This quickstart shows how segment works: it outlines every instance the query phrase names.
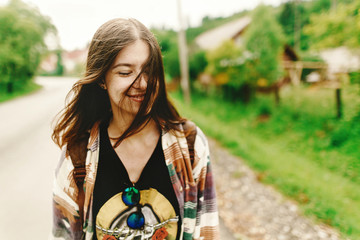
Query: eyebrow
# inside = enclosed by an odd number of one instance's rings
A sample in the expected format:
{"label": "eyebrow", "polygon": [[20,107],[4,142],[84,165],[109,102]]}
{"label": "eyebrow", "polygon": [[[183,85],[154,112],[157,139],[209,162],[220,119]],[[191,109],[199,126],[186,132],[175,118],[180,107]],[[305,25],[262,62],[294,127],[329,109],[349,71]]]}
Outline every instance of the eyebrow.
{"label": "eyebrow", "polygon": [[132,67],[134,66],[134,64],[126,63],[119,63],[115,65],[111,68],[114,69],[121,66]]}
{"label": "eyebrow", "polygon": [[[128,63],[119,63],[115,65],[111,68],[114,69],[115,69],[115,68],[123,66],[128,67],[132,67],[136,66],[136,64]],[[143,68],[146,64],[145,63],[141,65],[141,68]]]}

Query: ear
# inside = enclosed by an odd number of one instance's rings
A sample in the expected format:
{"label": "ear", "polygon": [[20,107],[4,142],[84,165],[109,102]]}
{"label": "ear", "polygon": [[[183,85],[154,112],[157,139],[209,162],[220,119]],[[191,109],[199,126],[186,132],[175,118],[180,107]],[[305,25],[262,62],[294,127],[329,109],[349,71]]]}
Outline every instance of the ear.
{"label": "ear", "polygon": [[106,90],[107,88],[105,83],[104,82],[100,82],[99,85],[102,89]]}

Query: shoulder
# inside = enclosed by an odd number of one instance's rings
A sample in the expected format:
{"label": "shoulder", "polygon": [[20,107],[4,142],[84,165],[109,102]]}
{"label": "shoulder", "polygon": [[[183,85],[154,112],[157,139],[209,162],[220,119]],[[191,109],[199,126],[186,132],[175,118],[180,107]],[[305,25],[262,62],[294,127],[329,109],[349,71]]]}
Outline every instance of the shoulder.
{"label": "shoulder", "polygon": [[197,124],[192,121],[188,120],[185,121],[177,125],[176,129],[172,130],[166,131],[163,130],[163,135],[167,134],[172,136],[178,139],[186,139],[188,143],[193,144],[196,142],[199,147],[201,146],[206,147],[208,144],[206,136],[199,126],[195,125]]}
{"label": "shoulder", "polygon": [[181,149],[188,149],[195,152],[195,156],[201,157],[206,159],[209,154],[208,146],[208,142],[206,137],[204,133],[194,122],[187,120],[186,121],[177,125],[175,129],[169,130],[167,131],[163,129],[162,135],[163,149],[174,149],[169,146],[174,146],[174,144],[179,145]]}
{"label": "shoulder", "polygon": [[200,127],[193,123],[194,130],[192,130],[194,135],[193,140],[189,140],[187,136],[189,153],[192,159],[192,173],[195,180],[197,182],[204,180],[204,178],[206,174],[210,170],[208,168],[210,164],[210,152],[207,138],[203,131],[202,131]]}
{"label": "shoulder", "polygon": [[199,126],[198,126],[193,122],[189,120],[187,120],[183,123],[182,124],[184,133],[188,141],[188,143],[194,144],[194,147],[196,151],[201,151],[206,149],[208,145],[208,142],[206,137],[204,133]]}
{"label": "shoulder", "polygon": [[198,166],[203,166],[201,167],[207,166],[208,163],[210,158],[210,153],[209,148],[208,141],[206,136],[199,126],[197,126],[194,122],[187,120],[186,122],[182,124],[184,128],[184,132],[188,147],[189,150],[194,152],[194,158],[193,167]]}

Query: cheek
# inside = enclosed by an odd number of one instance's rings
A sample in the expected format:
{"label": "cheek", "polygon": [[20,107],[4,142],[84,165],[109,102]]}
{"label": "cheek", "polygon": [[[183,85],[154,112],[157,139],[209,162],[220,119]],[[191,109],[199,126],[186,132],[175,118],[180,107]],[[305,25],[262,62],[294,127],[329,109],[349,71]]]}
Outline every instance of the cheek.
{"label": "cheek", "polygon": [[130,85],[125,82],[126,81],[121,81],[121,79],[116,79],[119,81],[109,81],[107,85],[107,90],[110,100],[116,103],[118,103],[124,100],[125,94]]}
{"label": "cheek", "polygon": [[114,99],[118,99],[117,100],[123,97],[124,96],[124,92],[123,88],[119,88],[118,86],[114,85],[110,85],[108,88],[108,94],[110,98],[114,100]]}
{"label": "cheek", "polygon": [[117,93],[117,94],[125,92],[129,86],[123,79],[115,77],[113,77],[106,80],[106,85],[109,93]]}

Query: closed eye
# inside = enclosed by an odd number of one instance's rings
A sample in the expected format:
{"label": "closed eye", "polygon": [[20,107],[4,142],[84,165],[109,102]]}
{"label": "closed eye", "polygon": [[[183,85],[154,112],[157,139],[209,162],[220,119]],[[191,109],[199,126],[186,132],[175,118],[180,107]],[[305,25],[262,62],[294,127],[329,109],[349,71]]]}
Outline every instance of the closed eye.
{"label": "closed eye", "polygon": [[130,72],[119,72],[118,74],[122,76],[128,76],[132,73]]}

